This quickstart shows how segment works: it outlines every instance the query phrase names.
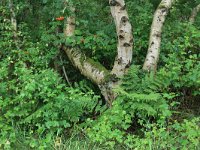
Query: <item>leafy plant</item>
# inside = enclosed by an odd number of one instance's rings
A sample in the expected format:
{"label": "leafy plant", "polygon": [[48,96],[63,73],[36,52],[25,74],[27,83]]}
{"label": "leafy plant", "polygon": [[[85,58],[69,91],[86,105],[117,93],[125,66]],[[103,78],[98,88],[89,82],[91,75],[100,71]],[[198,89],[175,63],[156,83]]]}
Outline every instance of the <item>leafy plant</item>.
{"label": "leafy plant", "polygon": [[[123,82],[120,87],[116,90],[119,96],[113,103],[112,108],[103,113],[98,120],[94,121],[92,120],[88,120],[89,127],[87,129],[89,137],[95,141],[109,145],[112,147],[116,144],[115,142],[123,143],[123,142],[127,137],[127,132],[131,132],[137,134],[139,133],[144,129],[141,127],[148,128],[148,124],[155,121],[162,126],[165,122],[165,121],[171,114],[169,107],[165,99],[166,95],[165,96],[159,93],[159,89],[162,85],[158,81],[153,79],[153,76],[148,76],[138,71],[140,70],[138,66],[133,66],[132,68],[123,80]],[[137,127],[137,130],[133,129]]]}

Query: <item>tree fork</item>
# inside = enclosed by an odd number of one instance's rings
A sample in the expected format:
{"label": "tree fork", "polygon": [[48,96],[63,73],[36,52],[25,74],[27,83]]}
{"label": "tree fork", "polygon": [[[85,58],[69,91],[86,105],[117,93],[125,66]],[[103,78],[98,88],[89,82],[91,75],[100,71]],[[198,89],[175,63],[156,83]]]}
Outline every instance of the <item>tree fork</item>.
{"label": "tree fork", "polygon": [[[119,85],[119,77],[123,76],[126,71],[129,67],[131,63],[132,59],[133,38],[132,33],[132,28],[130,23],[129,20],[127,12],[125,9],[125,4],[124,0],[110,0],[109,2],[111,6],[111,12],[115,22],[118,39],[117,54],[114,65],[112,71],[107,70],[104,66],[97,62],[89,58],[77,48],[74,48],[63,46],[63,49],[74,66],[86,77],[92,81],[98,86],[108,105],[110,108],[112,105],[112,101],[118,96],[114,93],[113,89],[117,86]],[[68,37],[74,35],[75,25],[75,9],[71,7],[71,11],[74,14],[67,18],[67,19],[64,31],[65,36]]]}

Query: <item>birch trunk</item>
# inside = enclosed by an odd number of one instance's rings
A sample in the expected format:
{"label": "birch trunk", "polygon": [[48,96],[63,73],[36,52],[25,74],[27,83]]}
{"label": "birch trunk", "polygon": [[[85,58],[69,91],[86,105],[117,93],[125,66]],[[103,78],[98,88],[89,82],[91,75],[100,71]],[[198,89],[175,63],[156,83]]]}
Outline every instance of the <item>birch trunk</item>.
{"label": "birch trunk", "polygon": [[9,2],[9,7],[11,15],[11,23],[13,30],[13,35],[15,44],[18,50],[19,49],[20,49],[18,44],[17,41],[18,37],[17,36],[17,23],[16,16],[13,6],[13,1],[11,0],[7,1]]}
{"label": "birch trunk", "polygon": [[65,25],[64,32],[65,36],[72,36],[74,34],[75,28],[75,8],[71,8],[70,10],[71,10],[72,15],[68,17],[67,18]]}
{"label": "birch trunk", "polygon": [[127,13],[125,4],[124,0],[109,0],[111,11],[116,27],[117,37],[118,37],[117,54],[112,71],[112,74],[114,74],[118,77],[123,76],[127,69],[130,65],[132,60],[132,52],[133,44],[132,27],[129,21],[129,18]]}
{"label": "birch trunk", "polygon": [[193,22],[194,24],[195,18],[200,10],[200,4],[198,4],[192,11],[191,15],[189,19],[189,20],[192,24]]}
{"label": "birch trunk", "polygon": [[14,31],[17,31],[17,24],[16,17],[13,7],[13,1],[11,0],[9,0],[9,6],[11,14],[11,23],[13,27]]}
{"label": "birch trunk", "polygon": [[151,29],[149,41],[149,45],[147,55],[143,66],[143,70],[149,71],[147,72],[153,71],[155,72],[157,68],[157,65],[159,57],[160,50],[161,38],[162,28],[166,17],[170,8],[171,8],[173,0],[162,0],[157,9],[155,12],[153,20],[151,27]]}

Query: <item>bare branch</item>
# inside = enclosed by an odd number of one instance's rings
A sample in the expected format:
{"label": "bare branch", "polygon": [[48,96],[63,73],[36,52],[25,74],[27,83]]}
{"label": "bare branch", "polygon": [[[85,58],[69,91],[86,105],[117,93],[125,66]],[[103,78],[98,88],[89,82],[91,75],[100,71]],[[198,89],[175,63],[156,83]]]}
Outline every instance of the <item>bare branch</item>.
{"label": "bare branch", "polygon": [[[66,70],[64,66],[65,65],[62,65],[62,69],[66,80],[69,85],[70,87],[71,85],[71,84],[67,75]],[[61,56],[59,56],[60,58],[61,63],[63,64],[63,61]]]}

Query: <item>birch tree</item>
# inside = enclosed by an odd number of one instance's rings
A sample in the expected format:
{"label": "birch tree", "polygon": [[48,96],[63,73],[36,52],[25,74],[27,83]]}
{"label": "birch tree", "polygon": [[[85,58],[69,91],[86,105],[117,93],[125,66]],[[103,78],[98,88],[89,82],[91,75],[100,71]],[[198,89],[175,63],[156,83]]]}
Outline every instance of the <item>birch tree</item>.
{"label": "birch tree", "polygon": [[[117,54],[114,65],[112,71],[106,69],[104,66],[88,57],[78,49],[76,48],[72,48],[64,46],[63,48],[73,65],[86,77],[95,83],[100,89],[102,94],[110,107],[112,105],[112,101],[115,99],[116,95],[113,90],[119,83],[118,77],[119,77],[123,76],[126,71],[129,67],[131,63],[132,59],[132,52],[133,42],[132,29],[126,9],[125,2],[124,0],[109,0],[110,7],[112,16],[115,22],[118,41],[117,50]],[[67,18],[66,28],[64,29],[65,35],[66,37],[70,37],[74,34],[75,24],[75,16],[71,16]],[[71,9],[74,10],[74,8]]]}
{"label": "birch tree", "polygon": [[160,50],[161,40],[162,28],[165,21],[165,20],[170,8],[171,8],[173,0],[162,0],[157,9],[155,12],[153,20],[151,27],[151,30],[149,40],[149,45],[148,50],[145,61],[143,66],[143,70],[149,71],[147,72],[153,71],[155,72],[157,68],[157,62],[158,64]]}

